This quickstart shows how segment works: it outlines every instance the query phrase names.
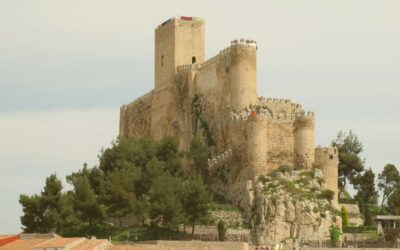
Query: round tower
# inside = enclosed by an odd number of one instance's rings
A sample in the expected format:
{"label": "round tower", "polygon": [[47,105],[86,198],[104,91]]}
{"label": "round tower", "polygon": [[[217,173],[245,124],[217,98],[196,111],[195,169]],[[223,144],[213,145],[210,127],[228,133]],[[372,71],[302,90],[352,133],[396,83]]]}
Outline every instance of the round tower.
{"label": "round tower", "polygon": [[251,40],[246,40],[242,39],[238,41],[237,40],[233,41],[230,49],[231,63],[229,69],[230,81],[230,102],[232,108],[237,108],[248,107],[251,103],[255,103],[257,99],[257,92],[256,69],[256,52],[257,48],[255,42]]}
{"label": "round tower", "polygon": [[267,121],[265,117],[259,116],[258,118],[255,114],[249,117],[246,125],[247,145],[247,155],[246,160],[247,160],[251,175],[254,179],[259,176],[267,174],[268,171],[267,166],[267,150],[268,146],[267,135]]}
{"label": "round tower", "polygon": [[325,180],[325,183],[323,184],[323,188],[328,189],[334,191],[334,198],[331,204],[336,208],[338,208],[338,153],[337,149],[331,147],[325,148],[317,147],[315,150],[315,161],[316,165],[321,167],[322,169]]}
{"label": "round tower", "polygon": [[310,169],[314,163],[315,157],[315,142],[314,127],[315,120],[314,115],[311,111],[308,114],[302,113],[296,117],[294,124],[294,159],[295,167],[299,169]]}

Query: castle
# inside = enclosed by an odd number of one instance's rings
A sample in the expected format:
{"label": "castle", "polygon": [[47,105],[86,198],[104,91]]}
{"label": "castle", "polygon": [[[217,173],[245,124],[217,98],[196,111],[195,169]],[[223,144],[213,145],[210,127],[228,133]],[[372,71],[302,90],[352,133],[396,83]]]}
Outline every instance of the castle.
{"label": "castle", "polygon": [[229,180],[222,186],[216,183],[215,188],[242,207],[247,207],[252,197],[244,198],[245,190],[251,190],[257,177],[267,174],[281,166],[292,166],[296,169],[311,169],[315,164],[321,167],[325,180],[324,187],[335,192],[333,205],[337,207],[338,179],[338,154],[335,148],[323,148],[315,146],[315,113],[303,111],[302,106],[289,100],[265,98],[257,95],[256,63],[257,45],[255,41],[247,39],[233,40],[229,46],[210,59],[205,59],[205,22],[201,18],[177,16],[170,19],[159,25],[155,31],[155,86],[151,92],[122,107],[120,111],[120,135],[136,138],[146,135],[158,140],[166,135],[177,136],[180,140],[180,149],[189,150],[192,137],[200,137],[213,147],[213,157],[208,163],[211,174],[216,173],[217,169],[229,160]]}

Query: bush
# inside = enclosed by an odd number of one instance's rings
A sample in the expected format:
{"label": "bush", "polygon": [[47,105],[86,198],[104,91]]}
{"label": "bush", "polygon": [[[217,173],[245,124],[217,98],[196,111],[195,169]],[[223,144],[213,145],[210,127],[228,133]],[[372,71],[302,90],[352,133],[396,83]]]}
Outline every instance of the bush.
{"label": "bush", "polygon": [[339,201],[339,203],[344,204],[357,204],[357,201],[351,198],[340,198]]}
{"label": "bush", "polygon": [[343,206],[341,208],[342,225],[343,228],[348,226],[348,213],[347,209]]}
{"label": "bush", "polygon": [[264,184],[270,180],[264,175],[261,175],[258,177],[258,181],[263,183]]}
{"label": "bush", "polygon": [[327,189],[323,189],[325,190],[322,190],[320,194],[318,196],[319,198],[326,199],[329,201],[332,201],[334,197],[334,191]]}
{"label": "bush", "polygon": [[282,165],[280,166],[276,169],[270,172],[268,175],[272,177],[276,177],[277,175],[277,173],[290,173],[293,169],[293,167],[291,166],[286,165]]}
{"label": "bush", "polygon": [[225,225],[224,221],[220,220],[222,221],[219,221],[217,228],[218,228],[218,238],[220,241],[224,241],[225,239],[227,229]]}
{"label": "bush", "polygon": [[333,225],[332,227],[331,225],[330,232],[330,236],[331,240],[333,243],[337,243],[339,241],[340,235],[341,233],[339,228]]}
{"label": "bush", "polygon": [[384,237],[385,241],[394,245],[395,244],[396,244],[399,239],[400,241],[400,228],[388,228],[384,230]]}
{"label": "bush", "polygon": [[291,166],[286,165],[282,165],[278,167],[277,171],[283,173],[287,173],[292,171],[293,169],[293,167]]}
{"label": "bush", "polygon": [[369,227],[363,226],[358,226],[360,227],[354,226],[345,226],[347,227],[343,227],[343,232],[346,233],[365,233],[371,231],[376,231],[377,229],[376,227],[370,226]]}

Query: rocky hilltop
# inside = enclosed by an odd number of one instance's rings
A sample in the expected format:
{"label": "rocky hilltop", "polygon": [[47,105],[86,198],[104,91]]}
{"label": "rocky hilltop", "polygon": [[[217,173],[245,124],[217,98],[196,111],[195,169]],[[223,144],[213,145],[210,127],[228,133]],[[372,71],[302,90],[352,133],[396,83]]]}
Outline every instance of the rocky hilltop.
{"label": "rocky hilltop", "polygon": [[255,195],[253,203],[253,215],[252,219],[256,241],[261,244],[271,244],[289,239],[293,239],[298,242],[309,241],[321,241],[329,238],[329,230],[332,226],[341,225],[339,216],[336,216],[337,211],[332,207],[333,192],[323,188],[324,178],[321,170],[317,168],[310,170],[303,170],[299,171],[293,170],[289,167],[282,167],[266,176],[260,177],[254,191]]}

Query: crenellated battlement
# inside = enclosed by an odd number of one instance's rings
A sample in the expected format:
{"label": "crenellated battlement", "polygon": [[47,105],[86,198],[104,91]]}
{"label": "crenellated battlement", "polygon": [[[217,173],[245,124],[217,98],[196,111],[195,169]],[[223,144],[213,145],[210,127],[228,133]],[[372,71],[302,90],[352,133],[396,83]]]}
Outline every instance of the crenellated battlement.
{"label": "crenellated battlement", "polygon": [[323,147],[319,145],[315,148],[315,152],[316,158],[320,162],[328,159],[333,160],[338,160],[338,151],[336,147]]}
{"label": "crenellated battlement", "polygon": [[209,66],[219,62],[221,58],[229,54],[230,54],[230,47],[227,47],[219,52],[218,54],[213,57],[212,57],[204,62],[205,63],[200,64],[200,67],[198,68],[205,68]]}
{"label": "crenellated battlement", "polygon": [[133,106],[142,104],[146,102],[146,101],[151,99],[154,92],[154,90],[151,91],[139,97],[133,101],[127,104],[122,106],[125,109],[127,109]]}
{"label": "crenellated battlement", "polygon": [[230,117],[232,121],[246,121],[251,118],[256,118],[262,120],[282,121],[293,122],[297,120],[302,121],[309,120],[313,121],[315,117],[315,113],[310,111],[306,112],[305,111],[297,112],[289,114],[285,113],[281,114],[272,113],[269,109],[259,107],[255,109],[250,109],[246,108],[241,110],[231,111],[230,113]]}
{"label": "crenellated battlement", "polygon": [[204,19],[199,17],[195,17],[181,16],[175,16],[168,19],[160,24],[156,26],[155,30],[157,30],[161,28],[172,21],[183,20],[181,21],[186,21],[199,22],[204,23]]}
{"label": "crenellated battlement", "polygon": [[177,68],[178,73],[187,72],[193,69],[197,69],[201,67],[200,66],[199,64],[187,64],[183,65],[179,65]]}
{"label": "crenellated battlement", "polygon": [[257,45],[256,41],[249,39],[239,38],[241,39],[235,39],[231,41],[231,46],[237,46],[235,45],[243,46],[256,47],[257,49]]}
{"label": "crenellated battlement", "polygon": [[289,99],[283,99],[271,98],[267,98],[264,100],[268,103],[291,103],[291,100]]}

